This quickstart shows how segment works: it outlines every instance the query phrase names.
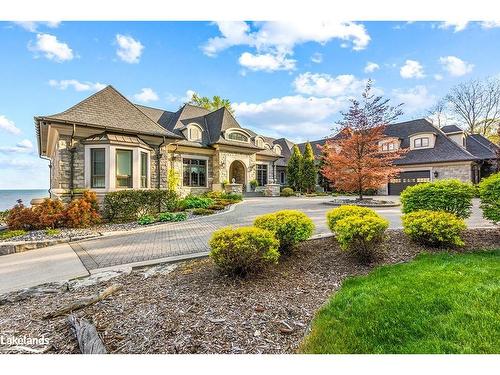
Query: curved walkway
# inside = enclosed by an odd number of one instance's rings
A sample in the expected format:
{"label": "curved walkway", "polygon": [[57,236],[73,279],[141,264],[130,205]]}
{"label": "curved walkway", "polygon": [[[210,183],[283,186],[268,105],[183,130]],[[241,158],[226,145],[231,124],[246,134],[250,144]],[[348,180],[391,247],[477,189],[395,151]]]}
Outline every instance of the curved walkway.
{"label": "curved walkway", "polygon": [[[101,238],[72,243],[71,246],[88,270],[94,270],[124,264],[141,262],[170,257],[179,257],[194,254],[204,254],[209,251],[208,241],[213,231],[225,226],[238,226],[251,225],[257,215],[284,209],[294,209],[302,211],[308,215],[316,224],[315,234],[329,233],[326,223],[325,214],[333,206],[326,204],[332,197],[298,198],[271,198],[257,197],[246,199],[241,203],[235,205],[231,211],[212,216],[196,218],[184,222],[172,223],[157,225],[134,232],[109,235]],[[401,227],[401,212],[399,207],[375,209],[383,216],[388,219],[392,228]],[[492,225],[483,219],[476,201],[472,215],[467,224],[472,227]],[[392,201],[399,197],[391,197]]]}

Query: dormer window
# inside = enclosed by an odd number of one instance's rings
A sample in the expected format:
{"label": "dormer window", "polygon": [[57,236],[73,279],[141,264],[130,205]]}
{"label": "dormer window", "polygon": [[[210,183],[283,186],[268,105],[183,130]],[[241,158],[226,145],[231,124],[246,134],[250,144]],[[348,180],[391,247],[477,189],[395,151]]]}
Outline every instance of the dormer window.
{"label": "dormer window", "polygon": [[422,137],[418,138],[415,138],[414,141],[414,148],[424,148],[429,147],[429,138],[427,137]]}
{"label": "dormer window", "polygon": [[264,146],[267,150],[271,150],[271,146],[267,143],[266,142]]}
{"label": "dormer window", "polygon": [[249,139],[245,134],[238,132],[232,132],[227,135],[227,139],[228,139],[241,142],[248,142],[249,140]]}
{"label": "dormer window", "polygon": [[273,149],[276,154],[281,155],[282,151],[281,147],[279,145],[275,145]]}
{"label": "dormer window", "polygon": [[189,141],[196,142],[201,142],[202,138],[202,130],[196,125],[189,125],[188,130],[188,137]]}
{"label": "dormer window", "polygon": [[259,138],[256,138],[255,142],[257,147],[264,148],[264,143],[263,139]]}
{"label": "dormer window", "polygon": [[396,147],[394,143],[395,142],[387,142],[382,144],[382,151],[393,151],[397,148]]}

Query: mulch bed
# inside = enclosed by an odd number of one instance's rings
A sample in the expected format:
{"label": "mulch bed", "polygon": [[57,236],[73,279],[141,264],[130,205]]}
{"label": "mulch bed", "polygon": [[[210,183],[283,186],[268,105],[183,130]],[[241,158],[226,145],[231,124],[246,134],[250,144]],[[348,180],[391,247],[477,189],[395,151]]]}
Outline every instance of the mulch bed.
{"label": "mulch bed", "polygon": [[[209,259],[185,262],[168,274],[154,274],[146,278],[143,271],[138,270],[102,283],[76,290],[44,295],[0,306],[0,335],[9,332],[18,336],[47,337],[50,341],[47,353],[79,353],[78,346],[65,317],[43,320],[42,316],[80,297],[89,295],[115,283],[123,285],[123,290],[96,304],[76,313],[94,322],[109,353],[295,353],[302,340],[315,313],[347,276],[366,274],[377,265],[408,261],[423,251],[440,251],[436,249],[426,249],[413,243],[399,230],[389,230],[386,241],[381,245],[386,251],[370,265],[361,265],[351,256],[340,251],[332,237],[309,241],[301,245],[292,256],[281,259],[280,264],[260,275],[241,280],[229,278],[219,274]],[[469,229],[465,235],[466,246],[459,251],[500,247],[500,229]]]}

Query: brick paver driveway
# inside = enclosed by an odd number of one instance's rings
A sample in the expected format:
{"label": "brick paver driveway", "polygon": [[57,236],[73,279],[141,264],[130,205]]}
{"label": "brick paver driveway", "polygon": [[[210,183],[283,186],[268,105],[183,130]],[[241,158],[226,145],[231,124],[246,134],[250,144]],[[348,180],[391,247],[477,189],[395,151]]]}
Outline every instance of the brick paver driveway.
{"label": "brick paver driveway", "polygon": [[[258,215],[284,209],[294,209],[302,211],[312,218],[316,225],[316,234],[330,232],[326,226],[325,213],[333,206],[326,204],[332,197],[298,198],[272,198],[256,197],[246,199],[241,203],[235,206],[232,211],[212,216],[196,218],[183,222],[158,225],[135,232],[107,236],[103,238],[74,243],[70,244],[82,261],[85,266],[89,270],[174,256],[179,256],[198,253],[206,253],[209,249],[207,244],[212,231],[224,226],[239,226],[250,225]],[[389,220],[392,228],[401,227],[401,212],[399,207],[376,209],[380,214]],[[474,204],[473,214],[467,224],[472,227],[485,226],[492,226],[489,222],[483,219],[476,200]],[[392,201],[399,197],[391,197]]]}

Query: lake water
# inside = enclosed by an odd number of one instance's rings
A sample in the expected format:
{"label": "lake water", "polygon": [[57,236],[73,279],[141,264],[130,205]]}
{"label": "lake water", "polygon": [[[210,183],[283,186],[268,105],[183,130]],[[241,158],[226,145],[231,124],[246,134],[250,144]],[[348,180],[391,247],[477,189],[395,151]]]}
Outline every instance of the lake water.
{"label": "lake water", "polygon": [[36,190],[0,190],[0,211],[2,211],[11,208],[16,204],[18,199],[22,199],[24,206],[30,206],[30,201],[34,198],[40,198],[49,197],[48,189],[38,189]]}

